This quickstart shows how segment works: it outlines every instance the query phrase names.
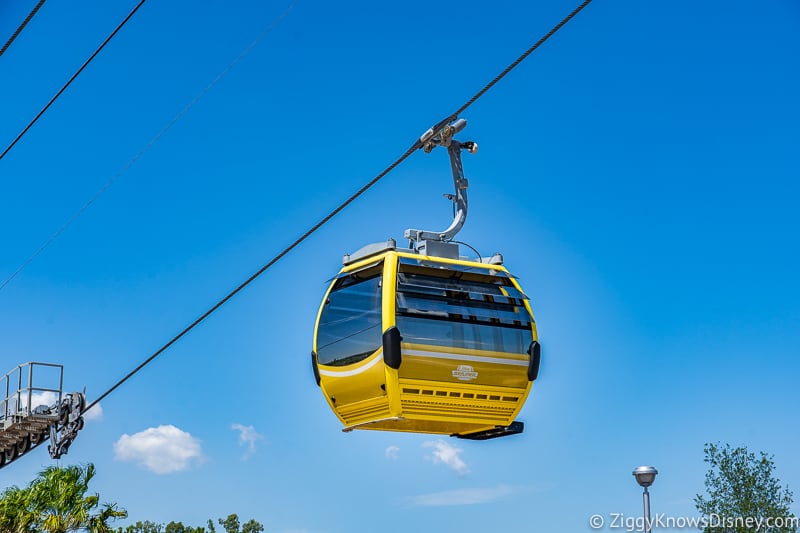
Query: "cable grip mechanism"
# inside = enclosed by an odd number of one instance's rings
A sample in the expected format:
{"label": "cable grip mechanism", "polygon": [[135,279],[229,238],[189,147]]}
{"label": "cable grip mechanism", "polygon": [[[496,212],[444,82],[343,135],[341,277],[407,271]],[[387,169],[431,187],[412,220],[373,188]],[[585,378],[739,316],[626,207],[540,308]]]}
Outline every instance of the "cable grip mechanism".
{"label": "cable grip mechanism", "polygon": [[[463,226],[466,219],[468,203],[466,191],[469,184],[464,175],[461,157],[461,150],[465,150],[471,153],[477,152],[478,146],[474,141],[460,142],[453,137],[466,127],[467,121],[461,117],[453,122],[445,125],[438,129],[432,127],[419,138],[424,152],[429,153],[437,146],[443,146],[447,148],[450,159],[455,191],[454,195],[448,194],[444,196],[454,202],[455,206],[454,219],[448,228],[442,231],[429,231],[414,229],[407,229],[404,234],[405,238],[409,239],[413,248],[420,253],[432,255],[444,255],[458,257],[457,244],[449,245],[456,249],[448,251],[442,243],[449,243]],[[436,253],[431,253],[435,247]]]}

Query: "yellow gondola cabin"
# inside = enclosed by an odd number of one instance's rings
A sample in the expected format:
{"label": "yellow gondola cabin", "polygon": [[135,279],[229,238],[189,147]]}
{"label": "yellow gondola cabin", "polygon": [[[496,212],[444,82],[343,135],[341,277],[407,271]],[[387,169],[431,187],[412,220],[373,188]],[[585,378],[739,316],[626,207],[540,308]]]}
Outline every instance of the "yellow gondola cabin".
{"label": "yellow gondola cabin", "polygon": [[515,421],[539,372],[540,352],[535,323],[529,302],[515,278],[502,266],[502,256],[471,261],[459,256],[457,243],[450,242],[466,218],[466,184],[461,167],[460,149],[473,149],[474,143],[460,143],[451,137],[466,124],[462,119],[446,130],[430,135],[427,142],[448,146],[456,187],[456,216],[452,226],[443,232],[405,231],[414,247],[400,250],[394,240],[365,247],[351,256],[345,256],[344,265],[326,293],[316,320],[312,357],[313,371],[329,405],[346,428],[446,434],[463,438],[484,439],[522,432],[523,424]]}

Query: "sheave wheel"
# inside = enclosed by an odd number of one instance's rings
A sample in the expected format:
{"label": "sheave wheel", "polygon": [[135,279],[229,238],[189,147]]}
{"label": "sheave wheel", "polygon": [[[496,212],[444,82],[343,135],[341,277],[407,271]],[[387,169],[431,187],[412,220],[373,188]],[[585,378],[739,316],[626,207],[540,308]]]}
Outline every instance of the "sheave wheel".
{"label": "sheave wheel", "polygon": [[31,442],[30,437],[26,435],[23,439],[19,441],[16,445],[17,456],[20,456],[30,450]]}
{"label": "sheave wheel", "polygon": [[3,456],[5,463],[9,463],[14,460],[17,456],[17,447],[13,445],[3,451]]}

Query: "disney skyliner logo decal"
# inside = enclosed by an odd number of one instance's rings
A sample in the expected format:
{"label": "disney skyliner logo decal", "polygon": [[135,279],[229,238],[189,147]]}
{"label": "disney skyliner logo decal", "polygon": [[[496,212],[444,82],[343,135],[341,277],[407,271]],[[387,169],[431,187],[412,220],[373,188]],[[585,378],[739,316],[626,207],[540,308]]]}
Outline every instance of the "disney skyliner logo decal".
{"label": "disney skyliner logo decal", "polygon": [[469,365],[459,365],[456,369],[452,371],[452,376],[462,381],[469,381],[477,379],[479,373],[475,371],[473,367]]}

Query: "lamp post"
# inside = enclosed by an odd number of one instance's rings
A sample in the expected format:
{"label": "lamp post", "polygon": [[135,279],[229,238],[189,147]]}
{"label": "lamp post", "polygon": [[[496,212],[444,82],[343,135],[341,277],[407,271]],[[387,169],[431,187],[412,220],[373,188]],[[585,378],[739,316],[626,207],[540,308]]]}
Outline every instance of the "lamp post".
{"label": "lamp post", "polygon": [[641,466],[634,469],[632,473],[639,485],[643,487],[643,502],[644,508],[645,530],[646,533],[651,533],[651,527],[650,498],[648,489],[653,483],[658,472],[653,466]]}

